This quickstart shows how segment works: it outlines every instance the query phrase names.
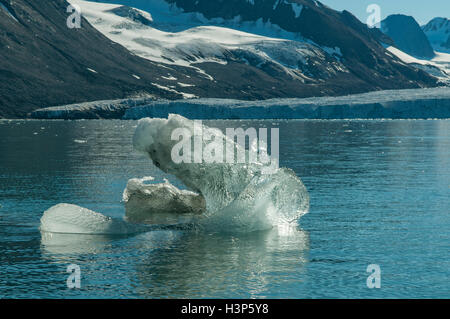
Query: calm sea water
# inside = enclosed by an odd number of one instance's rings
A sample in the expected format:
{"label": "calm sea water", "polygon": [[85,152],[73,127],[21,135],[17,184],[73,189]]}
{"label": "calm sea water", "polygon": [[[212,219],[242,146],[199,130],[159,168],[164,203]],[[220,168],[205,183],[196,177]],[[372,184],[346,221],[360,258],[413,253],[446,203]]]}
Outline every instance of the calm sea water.
{"label": "calm sea water", "polygon": [[[208,121],[208,125],[218,127],[280,127],[280,165],[293,168],[308,188],[311,198],[311,212],[300,219],[298,229],[241,234],[205,234],[186,231],[155,231],[128,237],[56,235],[52,237],[42,236],[38,229],[41,214],[51,206],[63,202],[77,204],[113,217],[123,217],[122,193],[129,178],[148,176],[164,177],[145,157],[132,151],[131,138],[137,122],[111,121],[0,121],[0,297],[5,298],[250,298],[450,298],[450,121]],[[381,269],[381,289],[369,289],[366,284],[368,264],[378,264]],[[67,289],[67,267],[75,263],[81,268],[81,289]]]}

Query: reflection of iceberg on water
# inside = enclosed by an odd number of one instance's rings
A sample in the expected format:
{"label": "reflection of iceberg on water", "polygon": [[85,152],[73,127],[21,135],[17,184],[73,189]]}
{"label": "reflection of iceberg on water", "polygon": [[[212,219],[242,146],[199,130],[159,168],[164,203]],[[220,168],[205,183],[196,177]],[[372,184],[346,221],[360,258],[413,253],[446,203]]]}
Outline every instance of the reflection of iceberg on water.
{"label": "reflection of iceberg on water", "polygon": [[[133,139],[134,148],[147,154],[156,166],[166,173],[173,174],[192,191],[180,190],[167,181],[163,183],[149,183],[152,178],[130,180],[124,193],[127,221],[137,223],[141,222],[171,224],[187,221],[191,218],[201,216],[193,219],[200,230],[205,227],[208,231],[227,232],[247,232],[270,229],[275,226],[294,224],[309,208],[309,198],[306,188],[292,170],[285,168],[276,169],[272,174],[263,174],[265,166],[259,162],[248,164],[224,163],[175,163],[171,157],[173,148],[179,142],[171,139],[173,131],[180,128],[191,132],[192,143],[196,137],[194,122],[177,115],[170,115],[168,119],[144,119],[140,121]],[[111,218],[78,206],[66,204],[60,204],[47,210],[41,220],[41,230],[50,233],[106,234],[125,235],[148,231],[148,225],[138,225]],[[240,150],[241,146],[233,141],[229,141],[220,131],[203,126],[202,130],[210,135],[222,137],[211,141],[202,141],[203,145],[214,143],[231,143],[233,150]]]}
{"label": "reflection of iceberg on water", "polygon": [[112,241],[116,239],[116,236],[108,235],[89,235],[85,234],[81,236],[79,234],[59,233],[41,232],[41,239],[42,251],[47,254],[54,255],[69,255],[92,254],[97,254],[104,251],[106,249],[111,246]]}
{"label": "reflection of iceberg on water", "polygon": [[[308,262],[309,234],[296,227],[276,228],[266,231],[232,234],[234,235],[190,232],[181,233],[178,240],[165,247],[161,247],[150,254],[143,254],[136,264],[137,278],[141,284],[138,292],[140,298],[159,298],[164,295],[173,298],[207,298],[212,295],[218,298],[264,298],[266,292],[274,289],[273,285],[279,287],[281,297],[290,298],[290,290],[285,288],[297,281],[302,281],[304,277],[302,273],[306,271]],[[280,262],[280,255],[289,257]],[[289,270],[289,274],[281,275],[285,270]]]}

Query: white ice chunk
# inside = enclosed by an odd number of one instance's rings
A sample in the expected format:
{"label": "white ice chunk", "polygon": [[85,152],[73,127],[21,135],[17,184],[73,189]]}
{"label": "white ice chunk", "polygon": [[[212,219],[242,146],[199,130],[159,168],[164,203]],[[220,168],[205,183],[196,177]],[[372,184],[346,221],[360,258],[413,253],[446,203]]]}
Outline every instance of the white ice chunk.
{"label": "white ice chunk", "polygon": [[201,214],[206,210],[205,201],[201,195],[187,190],[181,190],[169,183],[166,179],[164,183],[145,183],[148,182],[154,182],[154,179],[150,177],[139,179],[137,178],[129,180],[123,195],[123,199],[126,209],[126,219],[131,222],[140,222],[164,224],[179,223],[181,219]]}
{"label": "white ice chunk", "polygon": [[79,206],[68,204],[59,204],[52,207],[45,212],[41,219],[40,230],[43,232],[57,233],[76,234],[120,235],[138,233],[145,230],[141,227],[136,225],[129,224],[121,220],[111,218],[101,214]]}

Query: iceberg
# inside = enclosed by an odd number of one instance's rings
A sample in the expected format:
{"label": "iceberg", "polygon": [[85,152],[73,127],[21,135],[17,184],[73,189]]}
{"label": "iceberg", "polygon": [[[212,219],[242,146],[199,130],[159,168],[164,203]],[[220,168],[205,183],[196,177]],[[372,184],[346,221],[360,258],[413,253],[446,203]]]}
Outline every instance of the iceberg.
{"label": "iceberg", "polygon": [[[114,219],[82,207],[69,204],[59,204],[45,211],[41,219],[40,230],[45,233],[98,235],[126,235],[164,229],[194,229],[215,232],[249,232],[269,229],[279,226],[297,225],[297,220],[309,210],[309,196],[305,186],[292,170],[285,168],[271,167],[271,173],[267,174],[267,164],[257,161],[249,163],[227,163],[202,161],[194,163],[176,162],[172,160],[172,152],[176,142],[172,137],[174,129],[183,129],[193,133],[192,139],[197,139],[193,129],[198,129],[198,124],[179,115],[171,115],[166,119],[152,119],[148,118],[140,120],[133,137],[133,145],[135,149],[148,155],[155,165],[165,172],[173,175],[191,190],[180,190],[166,180],[162,183],[156,183],[153,177],[129,180],[123,195],[126,209],[125,220]],[[248,152],[239,144],[229,139],[219,130],[202,125],[202,132],[224,138],[216,138],[209,142],[202,139],[203,146],[227,142],[233,152],[237,151]]]}
{"label": "iceberg", "polygon": [[[202,195],[206,202],[206,210],[199,221],[198,226],[212,230],[216,229],[236,231],[252,231],[269,229],[275,226],[294,223],[309,210],[309,196],[305,186],[292,170],[285,168],[278,168],[271,174],[263,173],[266,166],[259,162],[251,163],[222,163],[218,162],[208,163],[203,160],[196,163],[177,163],[172,160],[172,151],[177,143],[172,137],[172,133],[179,128],[189,131],[194,143],[196,126],[194,122],[178,115],[171,114],[167,119],[157,118],[153,119],[147,118],[140,120],[133,138],[133,145],[136,150],[148,155],[155,165],[165,172],[174,175],[188,187],[195,192]],[[203,140],[203,148],[214,143],[222,143],[226,140],[236,151],[243,146],[229,140],[223,133],[203,125],[202,128],[204,135],[213,135],[221,137],[208,142]]]}

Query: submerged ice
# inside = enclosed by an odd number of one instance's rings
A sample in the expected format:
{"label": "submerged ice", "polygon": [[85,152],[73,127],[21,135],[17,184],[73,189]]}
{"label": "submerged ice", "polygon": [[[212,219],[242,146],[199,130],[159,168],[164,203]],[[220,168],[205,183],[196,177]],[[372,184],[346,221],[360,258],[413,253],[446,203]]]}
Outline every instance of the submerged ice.
{"label": "submerged ice", "polygon": [[[133,145],[136,150],[147,154],[155,165],[163,171],[176,177],[190,190],[181,190],[167,181],[157,182],[151,177],[129,180],[123,195],[126,211],[125,220],[114,219],[82,207],[68,204],[59,204],[46,211],[41,219],[40,228],[42,232],[77,234],[132,234],[152,230],[147,224],[171,225],[185,223],[198,229],[216,232],[249,232],[293,224],[309,210],[309,195],[304,185],[292,170],[285,168],[275,168],[270,175],[266,173],[267,165],[260,162],[244,163],[211,162],[177,163],[172,160],[172,151],[177,141],[172,139],[173,130],[181,128],[192,133],[192,139],[196,139],[194,122],[178,115],[170,115],[168,119],[148,118],[140,120],[133,137]],[[202,141],[203,147],[216,143],[230,143],[232,150],[248,152],[241,145],[230,140],[219,130],[203,126],[201,130],[209,136],[213,135],[217,138]]]}

